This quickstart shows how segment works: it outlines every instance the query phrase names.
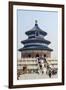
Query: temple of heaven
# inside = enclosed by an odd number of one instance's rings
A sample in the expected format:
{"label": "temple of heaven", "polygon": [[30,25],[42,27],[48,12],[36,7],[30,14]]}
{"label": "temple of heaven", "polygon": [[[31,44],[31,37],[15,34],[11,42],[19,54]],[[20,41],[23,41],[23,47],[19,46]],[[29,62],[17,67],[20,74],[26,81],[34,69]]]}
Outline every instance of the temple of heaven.
{"label": "temple of heaven", "polygon": [[30,58],[39,57],[49,57],[50,59],[51,55],[51,51],[54,51],[52,49],[47,46],[51,43],[51,42],[47,40],[44,38],[47,34],[47,32],[46,32],[39,27],[38,24],[37,20],[35,20],[35,24],[33,28],[28,31],[25,32],[25,34],[29,37],[25,40],[21,41],[21,42],[24,46],[24,47],[19,49],[20,52],[21,50],[21,57],[23,58],[27,58],[30,57],[28,58],[32,57]]}

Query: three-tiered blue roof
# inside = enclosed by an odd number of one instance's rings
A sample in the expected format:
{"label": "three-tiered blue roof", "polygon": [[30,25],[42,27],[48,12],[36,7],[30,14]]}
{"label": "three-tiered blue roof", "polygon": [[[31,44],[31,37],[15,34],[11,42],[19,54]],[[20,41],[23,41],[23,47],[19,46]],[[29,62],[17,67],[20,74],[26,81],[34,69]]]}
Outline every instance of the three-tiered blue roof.
{"label": "three-tiered blue roof", "polygon": [[51,43],[51,42],[45,39],[44,38],[45,35],[46,37],[47,33],[41,29],[40,28],[38,25],[37,20],[35,20],[35,24],[33,28],[30,30],[25,32],[25,33],[28,37],[29,38],[20,42],[25,45],[24,46],[24,47],[19,49],[19,51],[30,50],[43,50],[52,51],[52,49],[47,46]]}

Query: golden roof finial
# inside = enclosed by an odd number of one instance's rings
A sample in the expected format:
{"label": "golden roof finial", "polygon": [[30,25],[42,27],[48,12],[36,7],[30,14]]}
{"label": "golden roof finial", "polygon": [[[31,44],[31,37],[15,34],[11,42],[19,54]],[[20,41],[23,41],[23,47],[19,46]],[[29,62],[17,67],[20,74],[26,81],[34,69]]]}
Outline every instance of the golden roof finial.
{"label": "golden roof finial", "polygon": [[37,22],[39,21],[35,20],[35,24],[37,24]]}

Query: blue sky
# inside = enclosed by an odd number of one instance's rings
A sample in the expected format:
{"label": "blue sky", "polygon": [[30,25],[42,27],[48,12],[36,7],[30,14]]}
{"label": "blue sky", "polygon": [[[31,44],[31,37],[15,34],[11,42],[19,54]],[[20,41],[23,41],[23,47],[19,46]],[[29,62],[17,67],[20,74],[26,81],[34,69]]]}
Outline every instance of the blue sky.
{"label": "blue sky", "polygon": [[[18,19],[17,23],[17,27],[18,37],[17,36],[18,42],[17,41],[18,45],[18,49],[23,47],[23,44],[22,46],[21,41],[27,39],[27,35],[25,35],[25,32],[33,28],[34,24],[35,24],[35,20],[39,21],[38,22],[39,27],[43,30],[48,33],[46,37],[45,35],[45,39],[49,40],[50,42],[51,40],[51,44],[48,46],[53,49],[52,56],[52,58],[58,58],[58,12],[56,11],[46,11],[32,10],[26,10],[18,9],[17,12],[17,21]],[[20,53],[18,50],[18,58],[20,58]]]}

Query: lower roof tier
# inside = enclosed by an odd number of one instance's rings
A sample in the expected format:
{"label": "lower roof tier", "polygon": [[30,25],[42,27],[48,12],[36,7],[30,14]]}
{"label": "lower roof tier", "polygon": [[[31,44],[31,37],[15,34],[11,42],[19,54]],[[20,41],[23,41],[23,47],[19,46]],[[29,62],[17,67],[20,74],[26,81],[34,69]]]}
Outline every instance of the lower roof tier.
{"label": "lower roof tier", "polygon": [[41,43],[50,44],[51,42],[42,38],[30,38],[32,39],[27,39],[20,42],[24,44],[29,43]]}
{"label": "lower roof tier", "polygon": [[39,45],[34,45],[36,46],[31,46],[20,48],[19,51],[30,50],[43,50],[52,51],[54,50],[48,47]]}

